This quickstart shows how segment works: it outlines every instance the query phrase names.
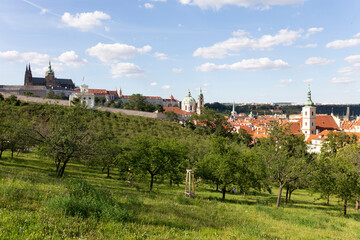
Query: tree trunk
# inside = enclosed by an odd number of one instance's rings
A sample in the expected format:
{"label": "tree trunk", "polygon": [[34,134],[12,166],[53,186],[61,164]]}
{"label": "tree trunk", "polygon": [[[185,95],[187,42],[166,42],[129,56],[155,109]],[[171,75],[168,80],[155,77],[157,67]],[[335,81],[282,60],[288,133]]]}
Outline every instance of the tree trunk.
{"label": "tree trunk", "polygon": [[64,161],[64,163],[62,167],[60,169],[58,175],[58,177],[61,177],[59,178],[63,177],[64,172],[68,161]]}
{"label": "tree trunk", "polygon": [[[286,193],[285,204],[287,204],[289,196],[289,186],[287,186],[286,189]],[[290,200],[290,199],[289,198],[289,200]]]}
{"label": "tree trunk", "polygon": [[169,184],[171,188],[173,184],[173,182],[172,177],[171,179],[170,177],[170,181]]}
{"label": "tree trunk", "polygon": [[60,170],[60,166],[61,162],[59,161],[57,164],[56,171],[58,174]]}
{"label": "tree trunk", "polygon": [[[216,183],[216,191],[220,190],[219,189],[219,185],[220,184]],[[1,155],[0,157],[1,159]]]}
{"label": "tree trunk", "polygon": [[277,208],[279,208],[281,199],[281,196],[283,188],[284,185],[280,184],[280,185],[277,201]]}
{"label": "tree trunk", "polygon": [[359,200],[360,199],[356,198],[356,211],[359,211]]}
{"label": "tree trunk", "polygon": [[297,190],[296,189],[296,188],[292,190],[290,190],[289,195],[289,199],[288,199],[290,202],[291,198],[293,191]]}
{"label": "tree trunk", "polygon": [[13,159],[14,155],[14,151],[15,150],[11,149],[11,159]]}
{"label": "tree trunk", "polygon": [[110,178],[110,167],[108,167],[107,170],[107,177]]}
{"label": "tree trunk", "polygon": [[347,214],[347,199],[345,198],[344,202],[343,213],[344,211],[344,216],[348,215]]}
{"label": "tree trunk", "polygon": [[222,189],[222,198],[224,201],[226,192],[226,187],[225,187],[223,188]]}
{"label": "tree trunk", "polygon": [[0,150],[0,160],[2,156],[4,150]]}
{"label": "tree trunk", "polygon": [[329,205],[330,195],[329,193],[327,196],[327,205]]}
{"label": "tree trunk", "polygon": [[151,178],[150,187],[150,191],[152,191],[153,185],[154,176],[155,175],[151,174]]}

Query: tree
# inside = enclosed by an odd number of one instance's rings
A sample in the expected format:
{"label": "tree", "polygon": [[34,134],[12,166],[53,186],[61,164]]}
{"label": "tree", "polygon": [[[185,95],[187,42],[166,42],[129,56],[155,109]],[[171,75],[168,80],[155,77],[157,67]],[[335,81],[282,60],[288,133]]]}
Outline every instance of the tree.
{"label": "tree", "polygon": [[220,186],[222,193],[222,198],[225,199],[226,193],[231,186],[239,186],[243,190],[247,189],[251,186],[253,186],[253,173],[250,169],[251,163],[246,160],[248,159],[246,156],[233,146],[231,146],[230,141],[226,138],[215,136],[212,141],[210,152],[206,156],[198,162],[196,171],[200,177],[204,179],[212,182]]}
{"label": "tree", "polygon": [[178,122],[179,120],[178,116],[172,111],[167,111],[165,114],[170,121]]}
{"label": "tree", "polygon": [[358,136],[354,134],[348,135],[347,133],[343,132],[335,132],[331,131],[326,137],[322,146],[321,151],[322,155],[336,154],[338,150],[342,148],[348,144],[356,143],[358,139]]}
{"label": "tree", "polygon": [[158,111],[160,113],[164,112],[164,109],[162,105],[158,104],[156,104],[155,107],[155,111]]}
{"label": "tree", "polygon": [[133,144],[132,164],[136,171],[141,173],[150,174],[150,192],[152,189],[155,176],[164,176],[167,174],[176,172],[180,165],[185,156],[181,146],[177,141],[173,139],[169,140],[169,139],[160,140],[152,136],[143,135],[135,137]]}
{"label": "tree", "polygon": [[286,126],[281,126],[275,123],[274,123],[271,128],[269,137],[261,140],[258,149],[260,154],[267,165],[268,175],[271,179],[279,184],[279,191],[277,201],[277,209],[280,205],[281,196],[284,186],[293,182],[300,178],[302,178],[311,172],[311,157],[307,152],[307,148],[303,138],[303,136],[297,136],[291,133],[290,129]]}
{"label": "tree", "polygon": [[129,101],[124,103],[124,108],[127,109],[142,111],[153,112],[155,109],[155,107],[145,100],[147,99],[140,94],[133,94],[130,98],[130,100]]}
{"label": "tree", "polygon": [[62,115],[55,111],[55,114],[50,114],[48,122],[43,123],[43,132],[37,132],[40,137],[39,151],[41,155],[47,156],[55,161],[57,176],[62,177],[69,161],[77,159],[85,159],[93,155],[93,148],[96,141],[96,135],[92,130],[92,126],[91,126],[93,118],[91,112],[78,105],[68,109],[66,109]]}
{"label": "tree", "polygon": [[335,169],[334,173],[336,194],[344,201],[343,210],[344,217],[347,215],[347,204],[350,199],[354,197],[358,197],[360,193],[360,183],[359,185],[360,177],[360,146],[354,144],[350,144],[339,150],[335,158],[331,158],[331,159]]}

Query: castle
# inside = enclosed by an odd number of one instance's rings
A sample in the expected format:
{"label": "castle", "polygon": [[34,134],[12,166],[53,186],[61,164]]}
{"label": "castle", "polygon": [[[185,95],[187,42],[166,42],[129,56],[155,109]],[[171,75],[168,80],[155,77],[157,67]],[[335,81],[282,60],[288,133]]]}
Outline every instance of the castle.
{"label": "castle", "polygon": [[45,78],[34,77],[33,78],[31,69],[30,64],[26,66],[26,68],[24,80],[24,85],[25,87],[30,86],[39,86],[54,87],[58,87],[66,89],[73,89],[76,87],[71,79],[65,79],[55,78],[55,74],[51,67],[51,63],[49,60],[49,64],[48,69],[45,74]]}

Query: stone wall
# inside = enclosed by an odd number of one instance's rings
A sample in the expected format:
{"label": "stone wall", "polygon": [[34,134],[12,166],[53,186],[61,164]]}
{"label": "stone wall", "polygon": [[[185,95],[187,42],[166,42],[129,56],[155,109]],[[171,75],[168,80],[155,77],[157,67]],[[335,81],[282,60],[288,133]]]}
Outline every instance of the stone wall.
{"label": "stone wall", "polygon": [[[94,109],[101,111],[107,111],[113,113],[120,113],[126,115],[138,116],[150,118],[154,118],[167,119],[166,115],[164,114],[147,112],[131,110],[113,108],[105,107],[95,107]],[[0,88],[0,93],[6,98],[7,98],[11,95],[15,95],[16,96],[18,100],[26,102],[38,103],[43,104],[56,104],[58,105],[69,106],[69,101],[67,100],[46,99],[44,98],[32,97],[14,94],[9,93],[7,92],[3,92]]]}

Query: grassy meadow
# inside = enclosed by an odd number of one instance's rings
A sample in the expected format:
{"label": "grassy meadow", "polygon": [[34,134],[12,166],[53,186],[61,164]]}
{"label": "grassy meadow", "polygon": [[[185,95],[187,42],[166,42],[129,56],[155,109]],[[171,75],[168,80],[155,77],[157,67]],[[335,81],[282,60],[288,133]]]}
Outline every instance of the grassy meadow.
{"label": "grassy meadow", "polygon": [[343,217],[341,203],[332,198],[328,207],[324,200],[316,200],[317,194],[312,195],[304,190],[296,190],[288,204],[276,209],[276,197],[277,191],[275,187],[272,194],[251,192],[246,196],[238,194],[227,194],[225,202],[221,200],[221,193],[215,191],[213,186],[202,184],[196,185],[196,199],[187,199],[183,197],[184,185],[170,187],[167,182],[156,181],[152,193],[148,192],[148,182],[145,178],[130,183],[119,179],[115,170],[110,179],[98,168],[87,167],[82,164],[70,163],[63,179],[54,178],[54,166],[51,160],[40,159],[35,153],[26,153],[11,160],[10,154],[6,152],[0,162],[0,239],[68,239],[72,238],[83,239],[360,239],[360,214],[354,210],[354,202],[349,208],[349,217]]}

